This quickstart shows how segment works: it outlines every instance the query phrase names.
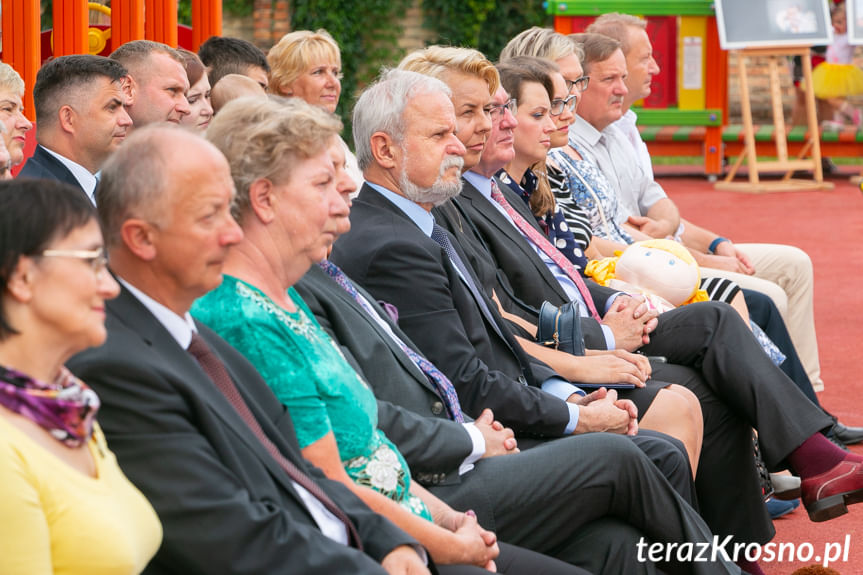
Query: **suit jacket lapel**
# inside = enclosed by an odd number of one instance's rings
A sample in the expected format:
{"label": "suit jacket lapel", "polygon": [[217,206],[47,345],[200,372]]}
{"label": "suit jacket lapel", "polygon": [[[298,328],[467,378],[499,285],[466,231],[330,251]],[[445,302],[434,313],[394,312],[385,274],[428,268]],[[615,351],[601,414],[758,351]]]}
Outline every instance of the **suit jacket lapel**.
{"label": "suit jacket lapel", "polygon": [[[337,298],[354,311],[354,315],[359,316],[361,321],[377,333],[380,338],[384,340],[400,364],[419,382],[433,392],[437,393],[436,388],[430,383],[425,375],[419,368],[403,351],[388,333],[363,309],[359,305],[349,294],[319,268],[315,265],[310,272],[321,279],[315,282],[322,286],[326,285],[327,292]],[[389,318],[385,317],[376,303],[372,295],[359,285],[353,284],[358,292],[370,302],[377,313],[383,320],[389,322]],[[409,346],[409,341],[403,333],[398,336]]]}
{"label": "suit jacket lapel", "polygon": [[82,193],[86,193],[78,181],[69,169],[41,146],[37,146],[31,159],[55,176],[57,180],[70,184],[79,189]]}
{"label": "suit jacket lapel", "polygon": [[[212,410],[263,462],[274,476],[287,488],[294,493],[292,482],[282,468],[267,451],[233,406],[228,401],[206,374],[195,359],[186,350],[182,349],[173,337],[137,298],[123,286],[120,295],[106,304],[109,311],[121,322],[140,335],[145,342],[157,352],[166,369],[173,371],[177,381],[187,384],[196,395],[203,397]],[[236,386],[259,422],[267,420],[261,417],[261,409],[254,400],[250,398],[241,385]],[[284,451],[284,442],[270,429],[267,436]],[[223,362],[234,383],[238,382],[237,376],[227,363]],[[267,423],[262,423],[262,428],[268,429]]]}
{"label": "suit jacket lapel", "polygon": [[[551,272],[533,248],[514,225],[489,202],[475,187],[466,181],[459,199],[463,198],[473,207],[475,212],[478,213],[499,230],[499,232],[510,238],[512,242],[524,256],[525,260],[530,262],[538,272],[538,276],[565,300],[570,299],[556,280],[552,282],[546,281]],[[506,198],[520,214],[519,205],[512,203],[512,197]],[[499,183],[500,190],[506,195],[506,184]],[[526,221],[531,222],[532,216]]]}

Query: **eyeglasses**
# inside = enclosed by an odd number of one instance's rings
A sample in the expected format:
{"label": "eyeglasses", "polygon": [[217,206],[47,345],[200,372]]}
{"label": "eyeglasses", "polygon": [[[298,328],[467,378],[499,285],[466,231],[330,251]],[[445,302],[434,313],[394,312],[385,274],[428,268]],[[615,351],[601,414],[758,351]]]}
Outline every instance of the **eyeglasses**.
{"label": "eyeglasses", "polygon": [[590,77],[585,75],[573,80],[565,80],[568,92],[571,92],[574,86],[579,92],[584,92],[588,88]]}
{"label": "eyeglasses", "polygon": [[73,250],[49,249],[42,252],[39,256],[44,257],[61,257],[72,258],[82,260],[88,263],[95,274],[99,275],[107,269],[108,259],[102,247],[92,250]]}
{"label": "eyeglasses", "polygon": [[551,102],[550,113],[553,116],[558,116],[562,114],[565,109],[567,109],[573,113],[577,105],[577,95],[573,94],[564,99],[555,99]]}
{"label": "eyeglasses", "polygon": [[497,121],[503,118],[505,109],[509,110],[513,117],[517,112],[517,99],[512,98],[503,104],[494,104],[489,107],[489,115],[493,121]]}

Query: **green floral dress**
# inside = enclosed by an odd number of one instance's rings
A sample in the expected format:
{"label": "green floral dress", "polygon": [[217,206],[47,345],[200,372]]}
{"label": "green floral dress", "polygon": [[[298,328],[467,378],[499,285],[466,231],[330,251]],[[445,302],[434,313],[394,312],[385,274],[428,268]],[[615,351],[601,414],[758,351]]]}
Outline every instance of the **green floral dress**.
{"label": "green floral dress", "polygon": [[333,431],[343,465],[350,477],[358,484],[369,487],[392,499],[415,514],[431,520],[430,513],[422,501],[409,493],[410,473],[407,464],[397,449],[377,426],[377,407],[375,398],[369,387],[345,359],[337,345],[320,326],[297,293],[291,288],[287,293],[298,309],[296,313],[289,312],[276,304],[260,290],[236,278],[225,275],[221,286],[198,300],[192,308],[193,315],[216,332],[244,355],[254,365],[277,396],[289,409],[301,448],[306,447]]}

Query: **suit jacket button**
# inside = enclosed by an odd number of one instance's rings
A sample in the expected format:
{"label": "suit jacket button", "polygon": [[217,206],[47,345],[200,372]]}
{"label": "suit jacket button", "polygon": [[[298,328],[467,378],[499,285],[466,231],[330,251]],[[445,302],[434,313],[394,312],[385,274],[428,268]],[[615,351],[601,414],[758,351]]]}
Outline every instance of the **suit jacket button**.
{"label": "suit jacket button", "polygon": [[434,402],[431,407],[431,410],[434,415],[440,415],[443,411],[444,407],[442,403],[443,402]]}

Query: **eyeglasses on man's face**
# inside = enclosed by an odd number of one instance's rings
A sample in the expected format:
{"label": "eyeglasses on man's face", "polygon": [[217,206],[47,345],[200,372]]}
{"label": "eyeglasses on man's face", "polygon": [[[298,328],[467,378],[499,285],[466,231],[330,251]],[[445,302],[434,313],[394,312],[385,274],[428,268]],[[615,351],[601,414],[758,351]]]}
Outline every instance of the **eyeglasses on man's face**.
{"label": "eyeglasses on man's face", "polygon": [[502,104],[492,104],[489,108],[489,114],[493,122],[501,120],[505,114],[504,110],[509,110],[512,115],[515,116],[517,112],[517,99],[512,98]]}

